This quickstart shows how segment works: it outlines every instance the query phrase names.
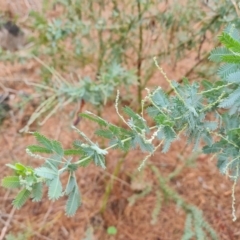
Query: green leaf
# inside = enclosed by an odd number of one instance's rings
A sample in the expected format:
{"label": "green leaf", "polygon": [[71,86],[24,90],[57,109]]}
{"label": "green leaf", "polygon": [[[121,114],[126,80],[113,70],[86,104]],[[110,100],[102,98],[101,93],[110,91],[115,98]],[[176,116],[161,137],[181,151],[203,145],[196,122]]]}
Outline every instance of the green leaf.
{"label": "green leaf", "polygon": [[8,176],[2,179],[2,185],[3,187],[11,189],[18,188],[21,186],[19,178],[19,176]]}
{"label": "green leaf", "polygon": [[25,179],[26,182],[28,186],[32,186],[36,181],[36,180],[35,176],[31,175],[27,175]]}
{"label": "green leaf", "polygon": [[86,111],[85,113],[81,113],[80,116],[86,118],[99,124],[99,126],[107,127],[108,126],[108,122],[98,116],[97,116],[94,114],[90,112]]}
{"label": "green leaf", "polygon": [[47,149],[52,150],[52,144],[51,140],[50,140],[43,135],[39,134],[41,133],[36,132],[32,135],[34,135],[36,139],[39,143],[40,144],[47,148]]}
{"label": "green leaf", "polygon": [[43,147],[36,145],[31,145],[27,147],[28,150],[33,153],[52,153],[53,151],[48,149],[48,148]]}
{"label": "green leaf", "polygon": [[233,53],[224,47],[219,47],[213,50],[212,51],[209,57],[209,60],[215,62],[222,62],[222,58],[226,56],[232,56],[233,54]]}
{"label": "green leaf", "polygon": [[53,140],[52,143],[52,150],[60,156],[63,157],[64,155],[64,151],[60,142]]}
{"label": "green leaf", "polygon": [[240,41],[240,37],[238,29],[237,30],[234,24],[228,24],[228,25],[224,30],[224,32],[230,35],[234,40],[239,41]]}
{"label": "green leaf", "polygon": [[223,146],[222,145],[221,143],[215,143],[210,146],[204,146],[203,149],[202,149],[205,154],[216,153],[221,151]]}
{"label": "green leaf", "polygon": [[62,196],[62,186],[59,176],[58,176],[51,180],[51,181],[49,185],[48,196],[50,200],[55,200],[60,199],[58,198]]}
{"label": "green leaf", "polygon": [[164,153],[168,152],[169,148],[170,148],[171,144],[175,139],[176,138],[176,134],[174,130],[172,130],[174,129],[168,126],[164,126],[163,128],[159,130],[157,134],[157,138],[160,140],[164,140],[164,142],[162,152]]}
{"label": "green leaf", "polygon": [[23,172],[28,169],[27,168],[27,167],[20,163],[15,163],[15,166],[18,172],[19,171]]}
{"label": "green leaf", "polygon": [[106,167],[105,163],[105,159],[104,155],[98,154],[99,153],[94,153],[93,159],[95,164],[98,166],[101,166],[104,170]]}
{"label": "green leaf", "polygon": [[201,84],[203,85],[205,90],[209,90],[213,88],[213,86],[214,86],[212,82],[206,80],[202,80]]}
{"label": "green leaf", "polygon": [[174,122],[169,119],[169,117],[163,114],[158,114],[160,115],[157,115],[154,119],[156,123],[160,125],[164,125],[167,126],[172,127],[174,126]]}
{"label": "green leaf", "polygon": [[33,174],[34,170],[30,167],[22,165],[24,164],[19,163],[15,163],[15,165],[7,164],[7,166],[15,170],[15,174],[17,175],[24,176]]}
{"label": "green leaf", "polygon": [[204,141],[207,145],[212,145],[213,143],[213,139],[210,133],[208,132],[206,132],[202,134],[202,137]]}
{"label": "green leaf", "polygon": [[89,147],[94,150],[97,154],[104,155],[108,154],[108,151],[104,149],[102,149],[96,144],[93,145]]}
{"label": "green leaf", "polygon": [[95,134],[102,137],[109,139],[111,139],[115,136],[113,134],[110,130],[106,129],[97,129],[99,130],[95,131]]}
{"label": "green leaf", "polygon": [[67,149],[65,150],[64,151],[64,155],[68,156],[69,155],[80,155],[84,154],[84,151],[81,149]]}
{"label": "green leaf", "polygon": [[222,56],[222,62],[230,63],[239,64],[240,62],[240,56],[236,55],[232,55],[234,54],[230,55]]}
{"label": "green leaf", "polygon": [[153,118],[157,116],[159,113],[159,111],[156,107],[152,106],[150,107],[148,107],[147,110],[148,115]]}
{"label": "green leaf", "polygon": [[124,111],[131,119],[129,123],[133,125],[133,127],[137,126],[137,128],[139,128],[143,130],[144,129],[148,131],[149,130],[146,123],[146,120],[143,118],[138,114],[134,112],[131,108],[127,107],[126,107],[122,109],[124,110]]}
{"label": "green leaf", "polygon": [[67,170],[71,172],[73,172],[77,170],[78,166],[76,163],[72,163],[67,165]]}
{"label": "green leaf", "polygon": [[36,169],[35,170],[35,174],[40,177],[47,178],[45,179],[50,179],[50,180],[54,178],[58,175],[58,172],[46,167],[40,167]]}
{"label": "green leaf", "polygon": [[74,176],[70,176],[67,186],[65,192],[66,195],[69,195],[73,190],[76,184],[76,180]]}
{"label": "green leaf", "polygon": [[239,69],[239,65],[237,64],[225,64],[219,68],[218,71],[218,75],[224,79],[226,79],[228,75]]}
{"label": "green leaf", "polygon": [[220,108],[228,108],[232,106],[235,102],[239,100],[240,96],[240,87],[238,88],[232,92],[229,96],[222,101],[219,105]]}
{"label": "green leaf", "polygon": [[116,235],[117,234],[117,230],[115,226],[111,226],[107,228],[107,233],[110,235]]}
{"label": "green leaf", "polygon": [[29,197],[30,197],[31,193],[29,190],[25,189],[21,190],[13,201],[14,208],[15,206],[18,210],[19,209],[25,204]]}
{"label": "green leaf", "polygon": [[[35,132],[34,135],[39,143],[40,144],[44,146],[46,150],[45,149],[45,153],[48,149],[49,153],[55,152],[53,153],[55,153],[62,157],[63,157],[64,153],[64,151],[62,147],[61,143],[55,140],[51,140],[49,139],[37,132]],[[34,151],[34,148],[33,149]]]}
{"label": "green leaf", "polygon": [[217,122],[209,121],[205,121],[204,123],[204,127],[208,129],[207,130],[213,131],[217,129],[218,127],[218,123]]}
{"label": "green leaf", "polygon": [[82,142],[79,140],[74,140],[73,145],[74,148],[78,149],[82,149]]}
{"label": "green leaf", "polygon": [[34,184],[32,190],[32,195],[33,199],[32,200],[33,202],[37,202],[41,201],[43,194],[42,190],[43,186],[41,182]]}
{"label": "green leaf", "polygon": [[227,166],[227,165],[229,162],[229,156],[225,154],[220,154],[218,157],[217,162],[217,166],[220,172],[220,173],[225,174],[226,174]]}
{"label": "green leaf", "polygon": [[240,42],[239,42],[233,38],[227,33],[223,32],[219,37],[220,42],[225,45],[225,47],[229,49],[231,51],[238,53],[240,53]]}
{"label": "green leaf", "polygon": [[58,169],[58,167],[62,162],[62,157],[57,154],[53,155],[48,158],[47,158],[46,162],[43,166],[51,169],[55,171],[59,170]]}
{"label": "green leaf", "polygon": [[7,164],[5,165],[12,169],[17,171],[18,170],[16,166],[12,164]]}
{"label": "green leaf", "polygon": [[174,129],[168,126],[165,126],[163,129],[163,130],[166,140],[171,140],[171,141],[175,139],[176,138],[176,134],[174,130],[172,130]]}
{"label": "green leaf", "polygon": [[75,214],[81,203],[81,199],[79,190],[77,186],[75,186],[74,189],[69,195],[66,205],[65,212],[66,210],[66,215],[70,217],[74,215],[75,215]]}
{"label": "green leaf", "polygon": [[162,151],[163,153],[167,153],[169,151],[172,141],[173,140],[165,140],[163,146]]}
{"label": "green leaf", "polygon": [[[93,160],[89,157],[88,159],[80,163],[79,162],[79,166],[83,167],[87,167],[92,161]],[[80,158],[79,160],[81,160]]]}
{"label": "green leaf", "polygon": [[194,227],[195,231],[196,239],[206,239],[206,235],[203,228],[202,224],[204,220],[202,214],[202,212],[200,210],[196,209],[195,208],[193,216],[194,218]]}
{"label": "green leaf", "polygon": [[185,223],[184,235],[183,235],[181,240],[189,240],[193,238],[194,236],[194,232],[192,230],[192,223],[193,221],[192,214],[188,214],[186,218]]}
{"label": "green leaf", "polygon": [[169,102],[168,98],[165,93],[164,93],[162,89],[158,89],[154,94],[152,97],[153,102],[158,106],[162,107],[163,108],[167,108],[169,104]]}
{"label": "green leaf", "polygon": [[232,73],[227,76],[227,80],[228,82],[237,83],[239,84],[240,82],[240,71],[235,71],[237,72]]}
{"label": "green leaf", "polygon": [[137,134],[136,134],[133,140],[133,143],[136,147],[136,145],[140,145],[139,146],[141,150],[141,151],[146,152],[153,152],[154,150],[154,146],[152,144],[147,142],[141,137]]}

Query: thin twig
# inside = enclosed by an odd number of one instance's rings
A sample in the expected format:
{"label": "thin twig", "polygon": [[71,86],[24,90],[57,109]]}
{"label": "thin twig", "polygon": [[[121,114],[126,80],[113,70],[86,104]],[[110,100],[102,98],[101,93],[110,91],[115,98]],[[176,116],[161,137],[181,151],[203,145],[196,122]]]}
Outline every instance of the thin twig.
{"label": "thin twig", "polygon": [[1,240],[6,239],[4,238],[6,234],[12,219],[14,214],[16,210],[16,209],[17,208],[13,207],[10,213],[7,221],[6,222],[6,223],[1,232],[0,239]]}
{"label": "thin twig", "polygon": [[[191,67],[184,75],[184,77],[188,77],[189,76],[193,73],[197,66],[199,66],[202,62],[206,60],[209,55],[210,54],[207,54],[202,57],[204,58],[202,58]],[[168,92],[167,90],[167,93],[168,95],[172,93],[174,90],[172,87]],[[179,83],[182,83],[183,82],[183,78],[180,79],[176,81]]]}
{"label": "thin twig", "polygon": [[137,68],[138,86],[138,102],[139,106],[141,105],[142,95],[142,82],[141,75],[142,59],[143,41],[143,34],[142,19],[141,5],[141,1],[139,0],[137,0],[138,14],[139,33],[139,38],[138,53]]}
{"label": "thin twig", "polygon": [[236,4],[235,0],[231,0],[232,3],[235,9],[238,16],[239,17],[240,17],[240,13],[237,3]]}

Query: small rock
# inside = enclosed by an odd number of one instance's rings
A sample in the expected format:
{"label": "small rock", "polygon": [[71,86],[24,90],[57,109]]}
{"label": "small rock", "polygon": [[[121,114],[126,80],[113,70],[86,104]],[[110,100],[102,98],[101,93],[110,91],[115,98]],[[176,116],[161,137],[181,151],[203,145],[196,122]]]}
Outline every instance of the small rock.
{"label": "small rock", "polygon": [[26,41],[24,32],[14,23],[11,21],[7,21],[1,26],[0,31],[0,46],[5,50],[13,51],[20,50],[24,46]]}

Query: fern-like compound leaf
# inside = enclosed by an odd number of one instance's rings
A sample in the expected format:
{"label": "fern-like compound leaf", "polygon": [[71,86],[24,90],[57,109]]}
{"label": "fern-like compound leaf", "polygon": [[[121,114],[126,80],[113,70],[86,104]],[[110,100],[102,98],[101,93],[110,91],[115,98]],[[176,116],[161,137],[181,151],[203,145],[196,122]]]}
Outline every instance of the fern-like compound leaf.
{"label": "fern-like compound leaf", "polygon": [[193,221],[192,214],[188,214],[186,218],[185,223],[184,233],[181,240],[191,240],[194,236],[193,228],[192,223]]}
{"label": "fern-like compound leaf", "polygon": [[[88,158],[88,159],[84,161],[79,163],[78,165],[82,167],[86,167],[93,161],[92,158]],[[79,160],[81,160],[80,158]]]}
{"label": "fern-like compound leaf", "polygon": [[155,118],[159,113],[159,111],[156,107],[152,106],[150,107],[148,107],[146,111],[147,111],[148,115],[152,118]]}
{"label": "fern-like compound leaf", "polygon": [[228,76],[229,74],[233,73],[238,70],[239,70],[239,66],[236,64],[225,64],[221,66],[218,70],[218,75],[225,80]]}
{"label": "fern-like compound leaf", "polygon": [[20,209],[26,202],[30,196],[31,195],[31,191],[27,190],[28,189],[24,189],[22,190],[18,193],[16,197],[13,201],[14,208],[15,206],[18,209]]}
{"label": "fern-like compound leaf", "polygon": [[98,166],[102,167],[104,170],[106,168],[105,159],[104,155],[98,154],[99,153],[94,153],[93,159],[95,164]]}
{"label": "fern-like compound leaf", "polygon": [[208,130],[213,131],[217,129],[218,127],[218,123],[213,121],[205,121],[204,124],[204,128],[206,128]]}
{"label": "fern-like compound leaf", "polygon": [[41,201],[41,200],[43,196],[43,190],[42,192],[43,185],[40,181],[39,183],[34,184],[32,188],[32,197],[33,197],[32,201],[37,202]]}
{"label": "fern-like compound leaf", "polygon": [[159,90],[155,91],[152,97],[153,102],[158,106],[163,108],[167,108],[169,104],[170,104],[167,96],[163,91],[162,89],[157,89]]}
{"label": "fern-like compound leaf", "polygon": [[134,128],[138,131],[145,129],[146,131],[150,131],[149,130],[146,123],[145,119],[144,119],[138,114],[134,112],[131,108],[127,107],[123,108],[123,111],[131,118],[129,122],[130,122],[130,126]]}
{"label": "fern-like compound leaf", "polygon": [[199,240],[206,239],[206,235],[203,228],[203,223],[204,221],[203,216],[201,211],[195,207],[196,208],[192,208],[193,215],[194,221],[193,220],[194,224],[195,234],[197,240]]}
{"label": "fern-like compound leaf", "polygon": [[100,129],[96,130],[95,134],[101,137],[108,139],[112,139],[114,136],[114,135],[110,130],[106,129]]}
{"label": "fern-like compound leaf", "polygon": [[65,212],[66,210],[66,215],[70,217],[74,215],[81,204],[81,198],[79,190],[77,185],[76,185],[69,195],[66,205]]}
{"label": "fern-like compound leaf", "polygon": [[165,126],[163,129],[164,135],[166,140],[172,141],[176,138],[176,134],[174,130],[172,130],[174,129],[168,126]]}
{"label": "fern-like compound leaf", "polygon": [[224,32],[219,36],[219,38],[220,42],[227,48],[231,51],[238,53],[240,53],[240,42],[236,40],[231,36],[228,33]]}
{"label": "fern-like compound leaf", "polygon": [[33,153],[53,153],[53,151],[48,148],[36,145],[31,145],[27,147],[28,150]]}
{"label": "fern-like compound leaf", "polygon": [[65,156],[64,155],[64,151],[60,142],[53,140],[52,143],[52,150],[61,157]]}
{"label": "fern-like compound leaf", "polygon": [[56,178],[56,177],[58,174],[58,172],[53,170],[53,169],[46,167],[40,167],[35,169],[35,173],[37,176],[45,178],[51,180],[55,178]]}
{"label": "fern-like compound leaf", "polygon": [[231,63],[235,64],[239,64],[240,62],[240,56],[239,55],[235,55],[234,54],[230,55],[222,56],[222,62],[228,63],[232,64]]}
{"label": "fern-like compound leaf", "polygon": [[240,36],[239,32],[236,28],[234,24],[229,24],[224,30],[224,32],[228,34],[235,40],[239,42],[240,42]]}
{"label": "fern-like compound leaf", "polygon": [[86,113],[81,113],[80,116],[86,118],[99,124],[99,126],[106,127],[108,126],[108,122],[98,116],[97,116],[94,114],[90,112],[84,112]]}
{"label": "fern-like compound leaf", "polygon": [[219,154],[218,157],[217,162],[217,166],[220,172],[220,173],[225,174],[226,174],[227,168],[227,166],[229,162],[229,156],[227,154],[223,153],[221,154]]}
{"label": "fern-like compound leaf", "polygon": [[18,188],[21,186],[19,176],[8,176],[2,179],[2,185],[3,187],[11,189]]}
{"label": "fern-like compound leaf", "polygon": [[81,149],[66,149],[65,151],[64,149],[64,154],[65,156],[74,155],[80,155],[84,154],[84,151]]}
{"label": "fern-like compound leaf", "polygon": [[238,102],[240,98],[240,87],[235,90],[226,98],[219,104],[219,107],[224,108],[229,108],[234,105],[234,104],[237,100]]}
{"label": "fern-like compound leaf", "polygon": [[59,170],[58,169],[58,167],[62,162],[62,157],[57,154],[55,154],[53,155],[48,158],[47,159],[44,165],[43,166],[54,170],[55,171]]}
{"label": "fern-like compound leaf", "polygon": [[34,135],[39,144],[43,145],[44,147],[50,150],[52,150],[52,144],[51,140],[50,140],[43,135],[37,132],[36,132],[32,135]]}
{"label": "fern-like compound leaf", "polygon": [[157,124],[161,126],[162,124],[162,126],[166,126],[173,127],[174,126],[174,122],[169,118],[170,117],[163,114],[158,114],[154,119]]}
{"label": "fern-like compound leaf", "polygon": [[202,149],[205,154],[216,153],[217,153],[221,151],[223,146],[221,142],[217,142],[209,146],[204,146],[203,149]]}
{"label": "fern-like compound leaf", "polygon": [[237,72],[234,72],[228,75],[226,79],[228,82],[237,83],[239,84],[240,82],[240,71],[235,71]]}
{"label": "fern-like compound leaf", "polygon": [[72,146],[76,149],[82,149],[81,144],[82,146],[82,142],[79,140],[74,140],[72,145],[74,145]]}
{"label": "fern-like compound leaf", "polygon": [[147,142],[148,141],[142,138],[144,137],[142,137],[137,134],[136,134],[132,142],[134,143],[132,144],[136,147],[139,146],[142,152],[148,152],[152,153],[154,151],[154,147],[151,143]]}
{"label": "fern-like compound leaf", "polygon": [[203,226],[205,230],[209,235],[212,239],[213,240],[218,240],[219,239],[216,232],[215,231],[209,224],[207,221],[205,221],[202,223],[202,227]]}
{"label": "fern-like compound leaf", "polygon": [[59,176],[58,176],[51,180],[51,181],[49,185],[48,194],[49,199],[51,200],[55,200],[60,199],[58,198],[62,196],[62,184],[60,180]]}
{"label": "fern-like compound leaf", "polygon": [[49,151],[49,153],[53,153],[57,154],[61,157],[63,157],[64,153],[64,151],[62,147],[61,143],[55,140],[51,140],[49,139],[37,132],[36,132],[32,135],[34,135],[39,144],[43,145],[44,147],[43,149],[39,148],[37,149],[35,145],[31,146],[28,148],[31,152],[31,149],[33,149],[33,151],[39,150],[44,152]]}
{"label": "fern-like compound leaf", "polygon": [[74,176],[70,175],[67,185],[67,186],[65,190],[65,194],[68,195],[72,192],[76,184],[76,180]]}
{"label": "fern-like compound leaf", "polygon": [[219,47],[213,50],[212,51],[209,57],[209,61],[210,60],[214,62],[222,62],[223,57],[230,56],[234,55],[232,53],[232,52],[227,49],[228,48],[223,47]]}

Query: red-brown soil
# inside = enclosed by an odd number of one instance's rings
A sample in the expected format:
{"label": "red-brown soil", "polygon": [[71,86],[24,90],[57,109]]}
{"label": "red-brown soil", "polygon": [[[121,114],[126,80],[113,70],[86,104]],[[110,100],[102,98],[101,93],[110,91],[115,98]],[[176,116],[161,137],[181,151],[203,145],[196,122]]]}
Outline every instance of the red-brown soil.
{"label": "red-brown soil", "polygon": [[[39,203],[28,202],[21,210],[13,210],[11,203],[17,192],[0,188],[0,236],[4,239],[7,234],[26,233],[25,239],[66,240],[64,239],[76,240],[83,239],[87,230],[93,228],[95,240],[177,240],[182,238],[186,213],[172,201],[163,202],[155,224],[152,224],[152,213],[156,204],[159,186],[157,178],[149,168],[145,168],[140,174],[137,169],[145,156],[136,149],[127,155],[116,178],[104,213],[100,214],[101,208],[106,187],[115,169],[123,154],[117,151],[111,151],[107,157],[107,169],[103,170],[92,165],[77,170],[77,177],[82,196],[82,205],[74,217],[69,218],[64,215],[65,198],[52,203],[47,198],[46,191],[43,200]],[[214,158],[202,154],[197,156],[193,165],[184,168],[182,172],[170,181],[170,186],[189,203],[193,204],[202,210],[205,218],[217,232],[220,240],[235,240],[240,239],[240,220],[233,222],[231,212],[232,201],[231,194],[232,183],[218,172]],[[25,152],[26,146],[35,142],[34,137],[29,134],[20,134],[19,129],[23,127],[35,107],[28,104],[26,108],[20,108],[20,112],[12,111],[0,127],[0,159],[1,163],[0,172],[1,179],[12,172],[4,164],[17,161],[34,166],[39,166],[41,161],[29,157]],[[21,91],[27,94],[33,94],[33,90],[22,81],[23,78],[36,79],[38,64],[34,62],[26,66],[0,63],[0,79],[1,87],[6,87],[1,93],[10,89],[10,105],[14,106],[21,101],[18,96]],[[68,108],[60,111],[47,121],[46,125],[39,127],[36,123],[31,130],[37,130],[49,137],[60,140],[66,149],[78,136],[70,127],[73,121],[72,112],[76,107],[72,105]],[[174,143],[168,154],[157,153],[148,161],[158,168],[162,176],[166,177],[180,165],[192,154],[190,147],[181,152],[185,145],[184,138]],[[170,78],[180,79],[194,63],[195,57],[191,57],[179,63],[173,73],[171,66],[166,63],[164,67]],[[144,189],[147,182],[151,187],[151,192],[131,205],[127,199],[137,193],[136,188]],[[103,116],[114,123],[118,122],[113,103],[109,103],[103,112]],[[83,119],[78,127],[91,137],[96,126]],[[155,75],[148,86],[160,85],[167,89],[166,83],[159,73]],[[240,197],[239,184],[237,184],[235,193],[236,201],[236,215],[240,218]],[[116,226],[118,233],[114,236],[108,236],[107,231],[108,226]],[[86,105],[83,110],[92,110],[92,106]]]}

